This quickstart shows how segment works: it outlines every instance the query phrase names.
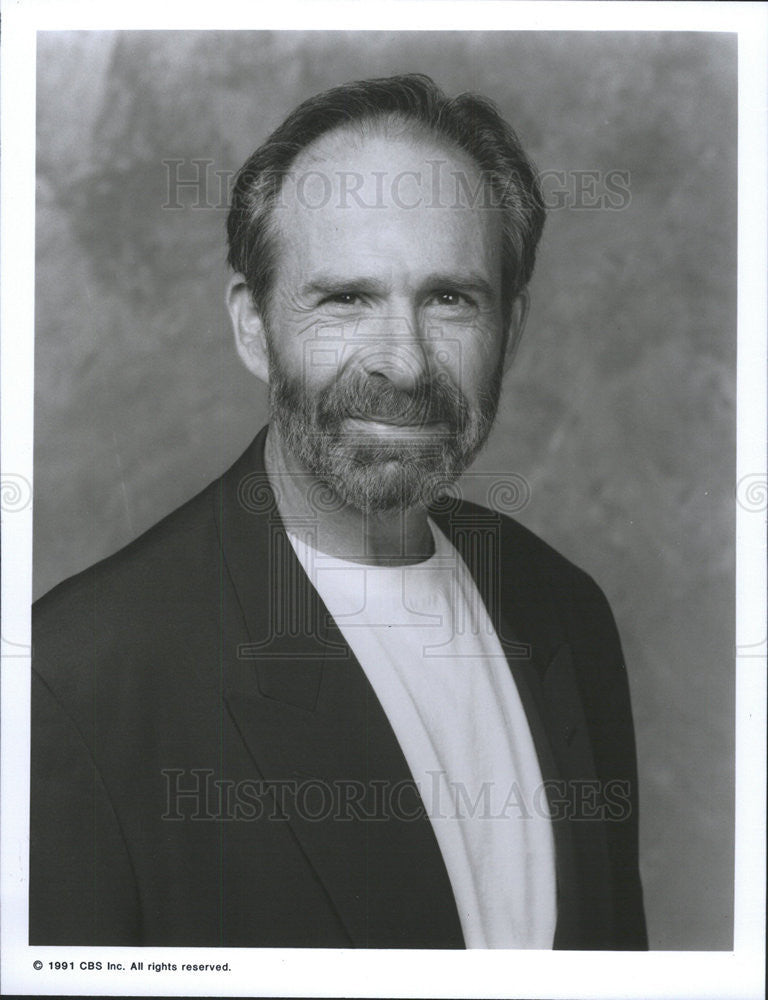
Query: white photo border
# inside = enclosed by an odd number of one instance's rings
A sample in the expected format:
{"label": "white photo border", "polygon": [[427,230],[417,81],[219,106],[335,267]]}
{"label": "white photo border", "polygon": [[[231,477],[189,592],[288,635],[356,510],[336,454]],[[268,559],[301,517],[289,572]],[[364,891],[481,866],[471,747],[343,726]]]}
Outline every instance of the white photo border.
{"label": "white photo border", "polygon": [[[112,7],[90,3],[21,0],[4,8],[2,67],[2,407],[3,509],[13,497],[13,514],[2,520],[2,870],[0,888],[2,904],[0,982],[4,993],[26,995],[468,997],[637,997],[746,998],[763,996],[765,921],[766,547],[764,511],[750,511],[735,502],[737,485],[750,478],[766,491],[766,216],[766,87],[768,8],[765,4],[735,3],[551,2],[408,0],[384,3],[312,0],[267,6],[230,2],[227,6],[140,2]],[[431,952],[292,949],[32,947],[27,944],[29,784],[29,665],[32,576],[35,134],[35,60],[37,31],[91,29],[287,29],[300,25],[303,29],[670,31],[734,32],[738,34],[739,84],[738,444],[734,506],[737,538],[736,773],[735,949],[731,952]],[[79,970],[80,963],[113,961],[127,966],[134,960],[230,963],[228,974],[133,973]],[[77,971],[56,974],[47,969],[49,961],[74,959]]]}

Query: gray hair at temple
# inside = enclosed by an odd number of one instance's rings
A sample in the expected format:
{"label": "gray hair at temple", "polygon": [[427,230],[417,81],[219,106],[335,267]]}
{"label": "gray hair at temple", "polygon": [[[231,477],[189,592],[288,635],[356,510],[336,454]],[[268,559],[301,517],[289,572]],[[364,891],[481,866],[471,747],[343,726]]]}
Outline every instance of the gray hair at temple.
{"label": "gray hair at temple", "polygon": [[543,228],[545,212],[534,165],[524,151],[516,134],[489,99],[467,92],[451,99],[425,74],[410,74],[346,83],[312,97],[300,104],[244,164],[236,176],[227,220],[228,262],[233,270],[244,275],[255,305],[266,315],[275,268],[273,211],[291,167],[299,154],[322,136],[341,128],[371,128],[378,124],[398,124],[424,131],[471,155],[494,195],[494,204],[502,212],[502,305],[505,322],[512,303],[527,284],[533,272],[537,245]]}

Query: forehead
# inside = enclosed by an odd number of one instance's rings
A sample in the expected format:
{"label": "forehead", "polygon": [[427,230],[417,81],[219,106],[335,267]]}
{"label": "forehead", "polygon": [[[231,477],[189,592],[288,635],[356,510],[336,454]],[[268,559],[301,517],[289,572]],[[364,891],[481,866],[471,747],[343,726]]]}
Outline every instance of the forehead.
{"label": "forehead", "polygon": [[320,138],[301,153],[293,165],[275,209],[274,218],[278,236],[278,274],[286,256],[302,267],[310,266],[317,255],[334,256],[355,255],[394,265],[397,260],[408,260],[413,266],[417,255],[428,256],[431,266],[455,264],[457,258],[473,258],[473,263],[496,270],[500,249],[501,223],[481,170],[469,154],[445,141],[410,129],[377,127],[365,134],[358,129],[341,129]]}

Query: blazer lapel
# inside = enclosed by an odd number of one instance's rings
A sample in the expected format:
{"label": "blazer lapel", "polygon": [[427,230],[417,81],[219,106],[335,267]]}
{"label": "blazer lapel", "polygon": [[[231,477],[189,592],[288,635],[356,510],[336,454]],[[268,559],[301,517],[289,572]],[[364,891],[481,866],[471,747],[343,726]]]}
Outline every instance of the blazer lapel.
{"label": "blazer lapel", "polygon": [[481,594],[508,661],[526,713],[546,789],[555,843],[559,911],[554,947],[575,949],[587,946],[587,942],[603,939],[611,920],[609,892],[610,870],[603,822],[585,822],[579,819],[577,798],[583,791],[596,786],[597,776],[580,692],[576,680],[570,646],[560,638],[561,628],[545,586],[538,578],[535,565],[521,566],[521,553],[516,551],[504,518],[494,511],[449,501],[447,509],[432,509],[432,516],[463,558]]}
{"label": "blazer lapel", "polygon": [[224,561],[246,623],[249,641],[226,653],[226,706],[261,778],[276,784],[281,808],[355,947],[463,947],[463,938],[450,883],[435,837],[397,740],[369,682],[297,560],[283,528],[263,465],[264,430],[243,457],[223,479],[218,513]]}

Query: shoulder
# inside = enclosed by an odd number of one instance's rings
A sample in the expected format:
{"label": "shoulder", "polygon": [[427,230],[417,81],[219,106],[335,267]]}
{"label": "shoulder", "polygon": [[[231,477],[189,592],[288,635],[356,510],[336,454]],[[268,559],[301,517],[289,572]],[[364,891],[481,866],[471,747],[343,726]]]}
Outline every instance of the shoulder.
{"label": "shoulder", "polygon": [[32,609],[37,616],[44,616],[62,604],[71,602],[92,589],[96,580],[103,586],[124,577],[147,575],[149,569],[169,568],[167,559],[172,553],[188,548],[191,537],[200,536],[213,529],[214,500],[217,483],[214,482],[181,506],[167,515],[121,549],[58,584],[35,602]]}
{"label": "shoulder", "polygon": [[170,624],[174,621],[182,627],[193,622],[201,607],[210,601],[208,594],[218,576],[218,539],[214,513],[218,488],[217,480],[120,550],[57,585],[34,603],[32,610],[32,670],[43,678],[52,676],[71,684],[93,660],[119,662],[122,653],[139,650],[155,639],[160,649],[170,634]]}
{"label": "shoulder", "polygon": [[185,579],[198,579],[201,573],[212,568],[211,558],[218,550],[220,525],[224,508],[243,502],[238,494],[243,482],[249,482],[249,474],[256,473],[258,487],[264,479],[263,450],[267,427],[264,427],[234,464],[184,504],[167,515],[123,548],[52,588],[33,605],[33,621],[42,626],[63,611],[70,613],[90,599],[101,598],[104,603],[112,596],[131,593],[137,596],[146,591],[156,592],[170,581],[183,587]]}
{"label": "shoulder", "polygon": [[522,638],[537,642],[544,656],[552,654],[562,642],[585,648],[591,654],[600,649],[608,648],[614,658],[619,644],[614,618],[604,593],[592,576],[558,551],[535,533],[510,517],[468,501],[456,501],[441,509],[437,506],[431,510],[432,517],[458,550],[479,586],[509,614]]}
{"label": "shoulder", "polygon": [[476,548],[483,538],[488,557],[498,564],[498,569],[506,576],[528,581],[529,586],[543,585],[565,591],[572,595],[576,593],[597,597],[601,591],[591,576],[531,530],[509,516],[466,500],[434,507],[429,513],[452,541],[461,547],[463,535],[475,539],[472,543]]}

